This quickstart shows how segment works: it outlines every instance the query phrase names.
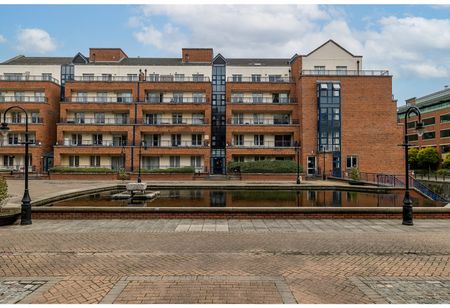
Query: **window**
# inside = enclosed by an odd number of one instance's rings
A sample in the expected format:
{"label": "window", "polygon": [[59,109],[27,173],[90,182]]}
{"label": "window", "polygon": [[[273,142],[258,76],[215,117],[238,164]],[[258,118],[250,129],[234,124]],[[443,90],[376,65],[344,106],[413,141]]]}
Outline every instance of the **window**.
{"label": "window", "polygon": [[261,125],[264,124],[264,119],[263,114],[253,114],[253,124],[257,125]]}
{"label": "window", "polygon": [[282,125],[290,124],[290,115],[288,114],[274,114],[273,117],[273,123],[276,124],[284,124]]}
{"label": "window", "polygon": [[337,75],[346,75],[347,73],[347,66],[336,66],[336,71]]}
{"label": "window", "polygon": [[117,124],[121,125],[128,124],[128,114],[126,113],[115,113],[114,116],[114,123]]}
{"label": "window", "polygon": [[31,112],[31,123],[35,124],[40,122],[39,119],[39,113],[37,112]]}
{"label": "window", "polygon": [[5,80],[21,80],[22,78],[23,74],[19,73],[4,73]]}
{"label": "window", "polygon": [[103,135],[101,134],[94,134],[93,133],[92,138],[93,145],[102,145],[103,143]]}
{"label": "window", "polygon": [[416,121],[412,122],[408,122],[407,124],[407,127],[408,129],[413,128],[417,127],[416,126]]}
{"label": "window", "polygon": [[446,153],[450,152],[450,145],[443,145],[439,148],[441,148],[441,153]]}
{"label": "window", "polygon": [[159,80],[159,74],[158,74],[152,73],[154,74],[149,74],[149,81],[152,82],[158,82]]}
{"label": "window", "polygon": [[199,92],[197,93],[193,93],[193,103],[204,103],[205,101],[205,97],[203,93]]}
{"label": "window", "polygon": [[95,77],[94,78],[94,74],[90,73],[89,74],[85,73],[83,74],[82,75],[82,80],[85,81],[94,81]]}
{"label": "window", "polygon": [[279,93],[279,102],[282,103],[289,103],[289,100],[288,93]]}
{"label": "window", "polygon": [[37,102],[45,102],[45,93],[41,91],[37,92],[35,92],[34,95],[34,100]]}
{"label": "window", "polygon": [[204,123],[204,115],[200,113],[193,113],[192,116],[192,124],[197,125],[205,124]]}
{"label": "window", "polygon": [[100,161],[100,156],[96,155],[97,156],[90,156],[90,167],[100,167],[101,164],[100,163],[101,159]]}
{"label": "window", "polygon": [[108,96],[107,92],[97,92],[96,101],[96,102],[105,103],[108,101]]}
{"label": "window", "polygon": [[113,135],[112,138],[112,145],[115,146],[126,146],[127,144],[127,136],[125,135]]}
{"label": "window", "polygon": [[74,119],[76,124],[84,124],[85,122],[85,114],[82,112],[78,112],[74,113]]}
{"label": "window", "polygon": [[314,66],[314,70],[316,74],[322,75],[325,74],[325,66]]}
{"label": "window", "polygon": [[131,92],[119,92],[121,93],[117,93],[117,102],[127,103],[131,103],[132,99]]}
{"label": "window", "polygon": [[150,92],[148,93],[147,94],[147,101],[151,103],[158,103],[163,101],[160,98],[162,97],[162,93],[154,92]]}
{"label": "window", "polygon": [[172,116],[172,124],[183,124],[182,114],[180,113],[173,113]]}
{"label": "window", "polygon": [[72,134],[71,137],[71,145],[75,145],[79,146],[82,145],[82,135],[80,134]]}
{"label": "window", "polygon": [[202,162],[202,156],[191,156],[191,167],[193,167],[197,170],[196,171],[200,170],[201,172]]}
{"label": "window", "polygon": [[173,93],[173,102],[176,103],[183,103],[183,93],[181,92],[176,92],[178,93]]}
{"label": "window", "polygon": [[6,167],[13,167],[14,165],[14,159],[15,157],[11,155],[4,155],[3,158],[3,166]]}
{"label": "window", "polygon": [[138,75],[136,74],[127,74],[127,80],[130,81],[138,81]]}
{"label": "window", "polygon": [[70,155],[69,158],[69,166],[72,167],[79,167],[79,156]]}
{"label": "window", "polygon": [[446,129],[448,130],[441,130],[440,132],[440,136],[441,138],[445,138],[450,137],[450,129]]}
{"label": "window", "polygon": [[11,112],[11,123],[17,124],[22,122],[22,120],[21,113],[19,112]]}
{"label": "window", "polygon": [[25,93],[21,91],[19,92],[20,91],[16,91],[14,97],[15,97],[15,101],[20,102],[21,102],[25,101],[26,97],[25,99]]}
{"label": "window", "polygon": [[261,75],[259,74],[252,74],[252,82],[261,82]]}
{"label": "window", "polygon": [[142,168],[151,170],[152,169],[159,169],[160,167],[160,161],[159,157],[144,156],[143,158],[142,156]]}
{"label": "window", "polygon": [[185,75],[183,74],[175,74],[175,81],[177,82],[181,82],[185,80]]}
{"label": "window", "polygon": [[244,144],[244,136],[242,135],[234,135],[233,138],[233,145],[236,146],[243,146]]}
{"label": "window", "polygon": [[243,123],[244,116],[243,113],[236,113],[235,115],[234,113],[233,120],[233,124],[238,125],[242,125]]}
{"label": "window", "polygon": [[180,166],[180,156],[170,156],[170,167],[173,168],[179,168]]}
{"label": "window", "polygon": [[235,82],[242,82],[242,74],[233,74],[232,77],[232,81]]}
{"label": "window", "polygon": [[112,74],[102,74],[102,81],[112,81]]}
{"label": "window", "polygon": [[202,144],[202,135],[200,134],[192,134],[192,146],[201,146]]}
{"label": "window", "polygon": [[150,147],[157,147],[161,146],[161,135],[159,134],[147,134],[143,136],[143,140],[144,139],[146,145]]}
{"label": "window", "polygon": [[173,77],[175,76],[171,75],[160,75],[160,81],[163,82],[171,82],[173,81]]}
{"label": "window", "polygon": [[445,114],[447,115],[441,115],[440,118],[440,122],[443,123],[450,122],[450,114]]}
{"label": "window", "polygon": [[53,80],[52,79],[52,74],[50,73],[42,73],[42,80],[49,81]]}
{"label": "window", "polygon": [[17,133],[9,133],[8,136],[8,144],[11,145],[15,145],[19,144],[20,140],[19,138],[19,134]]}
{"label": "window", "polygon": [[83,103],[88,101],[87,94],[87,92],[77,92],[75,98],[75,102],[81,102]]}
{"label": "window", "polygon": [[233,156],[233,161],[236,162],[243,162],[245,161],[245,157],[243,156]]}
{"label": "window", "polygon": [[263,101],[263,94],[261,93],[252,93],[252,99],[253,103],[262,103]]}
{"label": "window", "polygon": [[204,75],[202,74],[193,74],[192,77],[193,77],[193,81],[196,82],[201,82],[205,81],[204,79]]}
{"label": "window", "polygon": [[269,82],[281,82],[283,81],[281,75],[269,75]]}
{"label": "window", "polygon": [[347,169],[356,168],[358,168],[358,157],[354,155],[349,155],[351,156],[347,156]]}
{"label": "window", "polygon": [[422,121],[424,125],[424,126],[433,125],[435,124],[435,117],[432,117],[424,119]]}
{"label": "window", "polygon": [[263,146],[264,144],[264,135],[254,135],[254,145],[257,146]]}
{"label": "window", "polygon": [[264,156],[257,155],[259,156],[254,156],[254,160],[257,161],[261,161],[266,160],[266,157]]}
{"label": "window", "polygon": [[94,118],[95,124],[105,124],[105,113],[94,113]]}
{"label": "window", "polygon": [[232,93],[231,102],[234,103],[243,103],[244,101],[244,97],[243,93],[234,93],[233,95]]}
{"label": "window", "polygon": [[180,146],[181,146],[181,134],[172,134],[171,137],[171,146],[175,147]]}
{"label": "window", "polygon": [[146,119],[145,123],[151,125],[156,125],[161,124],[161,114],[146,114]]}
{"label": "window", "polygon": [[290,147],[291,145],[291,135],[275,135],[275,147]]}
{"label": "window", "polygon": [[423,134],[422,138],[423,140],[434,139],[435,137],[435,132],[427,132]]}
{"label": "window", "polygon": [[408,135],[407,138],[408,141],[417,141],[418,139],[418,135],[416,134],[412,134],[414,135]]}

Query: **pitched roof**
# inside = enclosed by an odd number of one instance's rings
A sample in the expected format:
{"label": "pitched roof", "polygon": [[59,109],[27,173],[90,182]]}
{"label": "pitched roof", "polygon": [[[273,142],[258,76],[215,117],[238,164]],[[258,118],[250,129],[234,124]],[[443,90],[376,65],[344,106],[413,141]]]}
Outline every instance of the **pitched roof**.
{"label": "pitched roof", "polygon": [[289,66],[289,60],[291,59],[285,58],[227,58],[227,65],[236,66]]}
{"label": "pitched roof", "polygon": [[354,57],[363,57],[361,56],[355,55],[350,52],[346,49],[334,41],[335,40],[330,39],[324,43],[306,55],[305,55],[306,57],[310,55],[320,49],[324,46],[329,43],[332,43],[350,55]]}
{"label": "pitched roof", "polygon": [[27,57],[23,55],[20,55],[5,61],[0,64],[5,65],[59,65],[71,63],[73,57]]}

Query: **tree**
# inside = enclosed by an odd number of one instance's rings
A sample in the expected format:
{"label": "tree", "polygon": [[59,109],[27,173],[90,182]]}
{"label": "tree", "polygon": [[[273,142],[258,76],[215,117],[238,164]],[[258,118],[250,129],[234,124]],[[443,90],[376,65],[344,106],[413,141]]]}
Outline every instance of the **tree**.
{"label": "tree", "polygon": [[408,150],[408,162],[410,166],[411,169],[417,169],[418,167],[418,160],[417,156],[419,151],[418,148],[412,148]]}
{"label": "tree", "polygon": [[436,169],[440,161],[440,157],[439,154],[435,148],[431,147],[427,147],[420,150],[419,151],[417,155],[418,164],[420,168],[429,169]]}
{"label": "tree", "polygon": [[446,155],[444,160],[442,164],[442,168],[448,169],[449,167],[450,169],[450,153]]}

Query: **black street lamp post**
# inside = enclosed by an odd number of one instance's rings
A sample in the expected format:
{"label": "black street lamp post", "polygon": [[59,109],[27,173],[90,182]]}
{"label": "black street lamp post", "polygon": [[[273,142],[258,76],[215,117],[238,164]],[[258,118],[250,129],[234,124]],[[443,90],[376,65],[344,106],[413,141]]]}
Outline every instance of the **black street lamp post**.
{"label": "black street lamp post", "polygon": [[142,159],[141,150],[143,145],[145,150],[146,148],[147,150],[147,146],[145,141],[141,141],[139,145],[139,164],[138,175],[137,182],[140,183],[142,182],[141,177],[141,160]]}
{"label": "black street lamp post", "polygon": [[326,155],[325,157],[326,153],[326,146],[324,145],[321,146],[322,150],[321,152],[323,156],[323,162],[322,179],[325,180],[326,180],[325,169],[326,166],[325,161]]}
{"label": "black street lamp post", "polygon": [[300,143],[297,141],[295,141],[294,145],[296,153],[297,161],[297,177],[296,184],[301,184],[300,177]]}
{"label": "black street lamp post", "polygon": [[404,144],[402,145],[405,149],[405,193],[403,201],[403,207],[402,211],[403,217],[402,225],[413,225],[413,217],[412,200],[410,199],[409,188],[409,173],[408,152],[409,148],[407,132],[407,120],[411,113],[413,113],[418,117],[418,121],[416,125],[416,129],[418,136],[422,135],[424,130],[423,126],[423,122],[421,120],[421,114],[419,109],[415,106],[410,106],[405,113],[404,128]]}
{"label": "black street lamp post", "polygon": [[22,199],[21,210],[21,225],[27,225],[32,224],[31,213],[31,199],[29,194],[28,181],[29,157],[29,145],[33,142],[29,142],[28,127],[28,114],[25,109],[19,106],[11,106],[5,110],[3,119],[0,130],[3,136],[7,136],[6,135],[9,130],[8,124],[6,121],[6,115],[8,111],[14,108],[19,109],[25,113],[25,142],[21,144],[25,144],[25,183],[24,194]]}

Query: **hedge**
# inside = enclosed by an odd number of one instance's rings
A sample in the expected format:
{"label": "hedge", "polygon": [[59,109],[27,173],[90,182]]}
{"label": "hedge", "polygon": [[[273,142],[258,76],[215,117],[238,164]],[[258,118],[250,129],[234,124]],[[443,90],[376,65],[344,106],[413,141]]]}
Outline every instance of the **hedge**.
{"label": "hedge", "polygon": [[107,168],[87,168],[67,167],[63,167],[59,166],[61,167],[54,167],[50,169],[50,172],[59,173],[115,173],[118,171]]}
{"label": "hedge", "polygon": [[194,173],[195,171],[194,167],[187,166],[187,167],[174,168],[156,169],[141,169],[141,172],[144,173]]}
{"label": "hedge", "polygon": [[[227,171],[231,174],[236,167],[240,167],[241,173],[297,173],[297,163],[293,161],[289,160],[263,160],[261,161],[239,162],[228,162],[227,167]],[[303,168],[300,164],[300,172],[303,172]]]}
{"label": "hedge", "polygon": [[6,181],[4,177],[0,177],[0,202],[7,198],[8,194],[8,186]]}

